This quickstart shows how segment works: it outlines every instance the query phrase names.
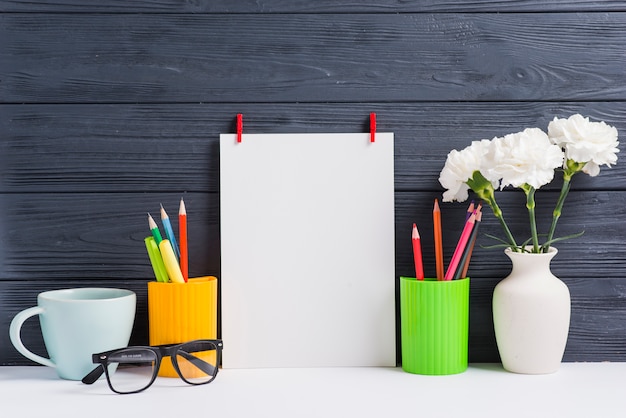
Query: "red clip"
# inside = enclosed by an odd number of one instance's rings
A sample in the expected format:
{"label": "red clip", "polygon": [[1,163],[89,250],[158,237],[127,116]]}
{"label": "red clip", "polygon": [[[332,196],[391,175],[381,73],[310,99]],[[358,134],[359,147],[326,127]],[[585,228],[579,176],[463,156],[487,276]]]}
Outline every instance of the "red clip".
{"label": "red clip", "polygon": [[374,113],[370,113],[370,142],[375,142],[376,124],[376,114]]}
{"label": "red clip", "polygon": [[240,143],[242,142],[242,133],[243,129],[242,114],[237,114],[237,142]]}

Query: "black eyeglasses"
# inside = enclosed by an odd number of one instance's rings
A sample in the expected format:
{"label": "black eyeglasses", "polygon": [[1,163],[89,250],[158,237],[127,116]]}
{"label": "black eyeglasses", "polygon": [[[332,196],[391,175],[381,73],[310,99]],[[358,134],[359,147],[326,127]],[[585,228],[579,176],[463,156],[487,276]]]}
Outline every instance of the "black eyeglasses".
{"label": "black eyeglasses", "polygon": [[105,373],[108,384],[111,390],[120,394],[127,394],[140,392],[152,385],[158,374],[162,358],[170,357],[173,368],[182,380],[191,385],[200,385],[207,384],[214,380],[218,372],[223,344],[221,340],[197,340],[179,344],[174,344],[151,347],[146,346],[130,347],[93,354],[92,362],[99,365],[81,380],[86,384],[92,384]]}

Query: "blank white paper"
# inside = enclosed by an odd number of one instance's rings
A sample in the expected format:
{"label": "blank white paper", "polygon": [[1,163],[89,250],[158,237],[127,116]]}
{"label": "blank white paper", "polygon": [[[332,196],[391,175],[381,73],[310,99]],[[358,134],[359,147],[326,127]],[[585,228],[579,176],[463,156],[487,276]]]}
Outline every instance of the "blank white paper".
{"label": "blank white paper", "polygon": [[241,143],[237,143],[235,134],[221,134],[220,139],[221,297],[223,356],[223,368],[378,366],[396,366],[395,331],[394,181],[393,133],[377,133],[373,144],[369,134],[244,134]]}

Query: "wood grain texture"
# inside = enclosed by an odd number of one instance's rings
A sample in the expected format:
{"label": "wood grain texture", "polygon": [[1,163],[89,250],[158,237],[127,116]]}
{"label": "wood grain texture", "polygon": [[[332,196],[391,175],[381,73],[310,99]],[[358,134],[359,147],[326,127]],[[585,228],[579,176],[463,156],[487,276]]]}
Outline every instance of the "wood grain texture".
{"label": "wood grain texture", "polygon": [[315,1],[305,0],[197,0],[193,1],[161,0],[108,0],[95,2],[82,0],[66,0],[51,2],[44,0],[0,0],[0,12],[71,12],[94,13],[220,13],[231,14],[254,13],[313,13],[317,14],[338,13],[396,13],[419,12],[470,12],[569,11],[623,11],[626,7],[626,2],[618,1],[559,0],[547,2],[540,0],[503,0],[499,1],[487,0],[456,0],[452,2],[442,2],[435,0],[361,0],[357,2],[344,2],[333,0],[319,0]]}
{"label": "wood grain texture", "polygon": [[[0,329],[5,335],[11,318],[20,310],[32,305],[38,292],[55,288],[81,286],[110,286],[128,288],[137,292],[139,299],[138,317],[133,336],[134,343],[144,344],[146,336],[146,312],[145,283],[153,277],[142,241],[146,235],[145,210],[162,202],[168,207],[177,202],[179,196],[174,194],[114,194],[51,193],[47,194],[11,194],[3,196],[3,227],[0,231],[3,258],[0,285],[0,305],[5,313]],[[565,210],[559,232],[565,235],[585,228],[584,237],[561,244],[559,254],[552,263],[553,271],[570,286],[573,302],[572,330],[566,360],[591,361],[599,356],[607,361],[620,359],[621,345],[626,337],[622,325],[625,282],[622,273],[626,267],[622,247],[622,238],[626,233],[626,224],[607,225],[603,218],[588,219],[587,213],[603,211],[619,219],[624,218],[626,194],[618,192],[573,192],[568,203],[577,210]],[[477,247],[469,274],[472,278],[470,352],[470,361],[498,361],[491,316],[491,294],[496,283],[510,272],[510,263],[501,251]],[[192,275],[219,274],[219,238],[217,193],[187,193],[185,197],[189,213],[191,251],[190,270]],[[411,274],[410,225],[417,221],[422,229],[426,271],[434,271],[429,243],[432,243],[428,212],[433,194],[429,192],[402,192],[396,194],[396,277]],[[459,229],[455,221],[464,218],[465,204],[442,204],[444,220],[444,250],[448,261],[453,250]],[[523,233],[526,226],[523,200],[511,193],[504,193],[500,203],[514,233]],[[0,352],[6,364],[25,364],[8,344]],[[35,326],[31,324],[23,337],[41,351],[42,343]],[[499,235],[499,226],[487,212],[481,232]],[[537,200],[540,208],[552,200],[540,194]],[[488,245],[491,241],[481,234],[478,245]],[[540,209],[539,216],[550,212]]]}
{"label": "wood grain texture", "polygon": [[[7,194],[2,197],[0,239],[0,280],[81,279],[85,280],[122,279],[144,279],[153,277],[142,239],[150,235],[147,225],[147,212],[152,211],[156,217],[161,202],[172,217],[182,194],[149,193],[38,193],[34,194]],[[606,217],[588,216],[589,212],[610,214],[611,219],[623,219],[626,214],[626,194],[622,192],[571,192],[556,234],[562,236],[585,230],[583,237],[561,243],[562,251],[553,263],[555,273],[565,279],[580,277],[622,277],[626,262],[623,252],[623,238],[626,234],[626,222],[606,223]],[[184,197],[189,215],[190,275],[219,275],[219,195],[215,193],[185,193]],[[419,225],[424,244],[425,270],[434,272],[432,248],[432,202],[439,192],[397,192],[396,197],[396,275],[411,275],[412,265],[410,236],[413,221]],[[513,233],[522,241],[529,236],[523,193],[506,192],[497,198]],[[469,274],[476,277],[502,278],[508,271],[509,263],[499,250],[477,248]],[[467,204],[445,203],[442,208],[445,259],[449,260],[461,230]],[[557,194],[538,192],[537,198],[538,228],[546,230]],[[493,215],[486,210],[478,245],[487,246],[495,243],[481,234],[502,235]]]}
{"label": "wood grain texture", "polygon": [[497,14],[276,14],[262,15],[116,14],[54,14],[1,14],[0,20],[0,99],[4,103],[228,103],[273,102],[472,101],[621,100],[626,96],[626,86],[623,82],[626,63],[626,13],[595,13]]}
{"label": "wood grain texture", "polygon": [[39,193],[35,194],[11,194],[3,196],[0,236],[0,248],[3,255],[1,278],[6,279],[39,280],[94,280],[143,279],[154,278],[144,244],[144,238],[151,235],[148,226],[147,213],[151,212],[160,225],[159,210],[162,203],[170,216],[172,224],[176,228],[179,200],[184,197],[188,213],[189,275],[219,275],[219,197],[216,193],[204,194],[188,193],[184,194],[144,193],[127,194],[113,193],[56,193]]}
{"label": "wood grain texture", "polygon": [[[554,274],[566,281],[575,278],[623,278],[626,267],[622,241],[626,233],[626,223],[620,220],[626,216],[626,195],[622,192],[593,192],[570,193],[555,236],[565,236],[584,231],[583,237],[557,243],[561,253],[551,263]],[[412,275],[413,267],[410,239],[412,222],[417,222],[422,237],[425,274],[435,273],[432,224],[432,202],[437,195],[433,193],[396,193],[396,272],[400,275]],[[484,248],[498,243],[485,235],[503,236],[500,225],[490,211],[486,209],[469,272],[469,277],[502,278],[510,271],[510,263],[501,250]],[[530,236],[524,194],[510,192],[496,198],[517,241],[522,242]],[[444,261],[449,262],[463,225],[466,204],[451,203],[441,204],[444,242]],[[539,231],[547,232],[557,195],[539,191],[537,195],[537,221]],[[589,216],[598,213],[606,214],[603,216]]]}
{"label": "wood grain texture", "polygon": [[[284,104],[86,105],[0,105],[0,132],[8,133],[0,143],[0,192],[159,192],[219,192],[219,133],[235,132],[235,114],[244,114],[244,133],[329,132],[369,132],[369,112],[377,112],[377,128],[380,132],[393,131],[395,139],[395,188],[400,191],[420,190],[441,191],[438,178],[449,150],[466,148],[473,140],[488,139],[536,126],[545,130],[553,116],[564,117],[577,113],[612,124],[621,132],[626,132],[626,106],[624,102],[552,103],[390,103],[373,102],[369,103],[327,104],[306,103]],[[619,163],[610,169],[604,168],[595,179],[585,175],[576,176],[571,187],[584,190],[626,190],[626,165]],[[560,183],[556,181],[553,187],[560,188]]]}
{"label": "wood grain texture", "polygon": [[[454,2],[385,0],[350,2],[338,0],[218,0],[46,1],[0,0],[0,364],[31,364],[14,350],[7,338],[10,320],[18,311],[34,305],[39,291],[82,286],[124,287],[138,293],[138,309],[131,344],[147,344],[146,282],[153,276],[142,240],[149,235],[146,212],[157,212],[160,202],[173,215],[182,196],[189,212],[190,275],[220,275],[219,190],[219,133],[235,132],[235,114],[244,113],[244,132],[368,132],[368,113],[377,112],[378,131],[395,132],[396,277],[413,274],[409,227],[416,221],[423,236],[425,271],[433,271],[431,211],[434,198],[442,195],[437,178],[449,151],[466,147],[472,140],[487,139],[535,126],[545,129],[552,117],[580,113],[616,126],[621,133],[626,132],[626,1],[459,0]],[[622,151],[617,165],[594,178],[576,177],[556,235],[586,231],[582,237],[560,243],[551,270],[568,284],[572,295],[572,320],[565,361],[626,361],[626,254],[622,248],[626,230],[626,168]],[[492,289],[510,270],[510,263],[501,250],[481,248],[494,242],[483,234],[501,235],[499,226],[487,209],[471,267],[470,362],[498,362],[491,312]],[[514,233],[521,241],[529,235],[522,193],[504,190],[497,198]],[[442,204],[446,261],[453,251],[467,203]],[[540,230],[546,229],[558,191],[548,186],[537,195]],[[30,320],[22,336],[40,354],[46,353],[36,320]]]}

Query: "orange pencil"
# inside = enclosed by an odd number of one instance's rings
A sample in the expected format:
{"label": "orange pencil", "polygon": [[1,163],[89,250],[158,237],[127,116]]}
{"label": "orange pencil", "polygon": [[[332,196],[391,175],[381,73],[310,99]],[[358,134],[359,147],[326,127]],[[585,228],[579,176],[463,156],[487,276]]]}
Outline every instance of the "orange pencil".
{"label": "orange pencil", "polygon": [[416,278],[418,280],[423,280],[424,278],[423,264],[421,248],[421,243],[420,236],[415,223],[413,224],[412,235],[413,251],[415,268]]}
{"label": "orange pencil", "polygon": [[180,265],[181,271],[185,282],[189,281],[188,280],[188,253],[187,230],[187,217],[186,210],[183,199],[181,198],[179,210],[179,235]]}
{"label": "orange pencil", "polygon": [[438,203],[438,199],[435,199],[434,207],[433,211],[434,233],[435,254],[436,264],[436,274],[437,280],[443,280],[444,278],[443,246],[442,239],[442,234],[441,213],[440,208]]}

